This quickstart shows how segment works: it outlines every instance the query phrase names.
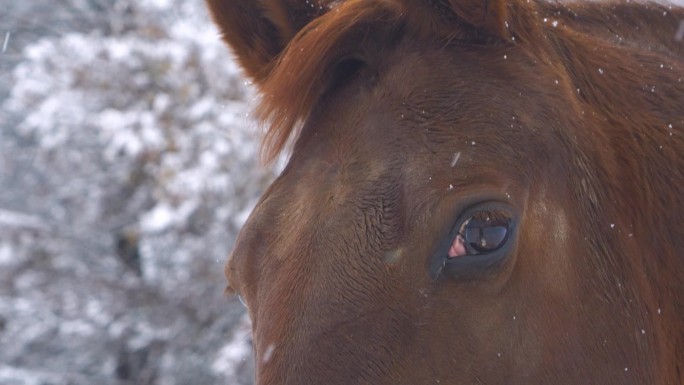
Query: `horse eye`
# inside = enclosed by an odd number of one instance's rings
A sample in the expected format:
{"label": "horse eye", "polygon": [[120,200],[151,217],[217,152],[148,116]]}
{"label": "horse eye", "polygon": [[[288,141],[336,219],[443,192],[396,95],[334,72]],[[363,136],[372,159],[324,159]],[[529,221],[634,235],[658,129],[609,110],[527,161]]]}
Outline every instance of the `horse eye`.
{"label": "horse eye", "polygon": [[479,219],[474,217],[464,223],[462,231],[466,246],[470,246],[475,252],[482,253],[493,251],[501,247],[507,238],[510,219],[506,218],[497,218],[488,215],[485,219]]}
{"label": "horse eye", "polygon": [[431,277],[436,278],[443,276],[455,281],[468,281],[484,277],[500,271],[513,254],[517,224],[518,211],[507,203],[490,201],[477,204],[463,211],[449,233],[449,237],[443,240],[433,258],[429,269]]}
{"label": "horse eye", "polygon": [[511,215],[505,210],[487,209],[474,212],[467,219],[463,221],[456,235],[448,252],[448,258],[456,258],[468,255],[486,254],[500,249],[506,242],[510,233],[511,221]]}

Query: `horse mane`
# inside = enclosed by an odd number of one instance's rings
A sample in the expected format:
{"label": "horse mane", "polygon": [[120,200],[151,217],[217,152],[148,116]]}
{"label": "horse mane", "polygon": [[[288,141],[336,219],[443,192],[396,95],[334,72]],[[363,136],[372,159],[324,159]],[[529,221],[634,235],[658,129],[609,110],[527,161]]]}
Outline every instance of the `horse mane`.
{"label": "horse mane", "polygon": [[[262,140],[261,157],[267,163],[273,160],[284,148],[290,138],[298,136],[302,124],[325,91],[334,73],[333,69],[338,62],[362,52],[368,40],[410,29],[417,35],[425,36],[431,32],[446,42],[474,36],[466,34],[457,35],[465,26],[454,26],[452,34],[443,34],[445,18],[431,20],[423,13],[412,11],[413,0],[348,0],[332,3],[328,10],[305,26],[290,42],[273,67],[269,75],[260,85],[262,99],[256,110],[256,116],[266,129]],[[684,43],[675,40],[669,28],[684,19],[684,14],[665,5],[650,3],[597,3],[588,1],[561,3],[535,1],[530,4],[511,2],[510,7],[516,11],[513,16],[521,26],[516,33],[516,42],[530,54],[544,60],[553,56],[567,61],[573,52],[559,52],[559,47],[573,45],[582,40],[568,39],[568,35],[585,36],[601,40],[603,44],[662,55],[680,62],[684,49]],[[551,27],[551,20],[558,20],[564,24],[562,28]]]}
{"label": "horse mane", "polygon": [[338,5],[304,27],[296,37],[292,40],[279,58],[272,71],[260,88],[262,99],[255,113],[263,125],[268,126],[262,142],[261,156],[264,161],[269,162],[282,151],[290,137],[298,131],[301,124],[325,90],[325,86],[331,75],[330,71],[340,60],[358,53],[362,44],[358,42],[369,36],[371,31],[397,28],[401,23],[401,13],[399,8],[391,2],[360,0],[349,0]]}

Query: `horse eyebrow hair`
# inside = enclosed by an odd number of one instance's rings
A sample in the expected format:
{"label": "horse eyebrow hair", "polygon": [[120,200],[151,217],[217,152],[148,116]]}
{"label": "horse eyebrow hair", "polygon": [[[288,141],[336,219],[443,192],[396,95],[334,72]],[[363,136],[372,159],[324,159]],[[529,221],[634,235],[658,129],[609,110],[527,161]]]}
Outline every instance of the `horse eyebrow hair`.
{"label": "horse eyebrow hair", "polygon": [[260,88],[261,100],[256,109],[256,116],[262,126],[266,127],[261,146],[261,158],[264,163],[270,163],[284,148],[290,138],[299,136],[302,123],[308,116],[323,92],[328,71],[339,60],[360,45],[351,43],[358,34],[366,32],[371,29],[399,27],[403,19],[402,11],[395,3],[381,0],[349,0],[339,4],[303,28],[290,43],[275,64],[270,74]]}

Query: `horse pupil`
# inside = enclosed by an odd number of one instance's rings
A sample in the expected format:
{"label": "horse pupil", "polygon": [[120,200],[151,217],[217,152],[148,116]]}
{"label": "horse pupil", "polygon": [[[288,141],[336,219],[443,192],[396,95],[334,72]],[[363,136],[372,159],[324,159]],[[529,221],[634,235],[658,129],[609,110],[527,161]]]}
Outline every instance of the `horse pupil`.
{"label": "horse pupil", "polygon": [[465,224],[464,237],[467,244],[474,250],[480,253],[493,251],[501,247],[505,241],[507,237],[509,227],[508,220],[493,220],[489,217],[483,220],[472,218]]}

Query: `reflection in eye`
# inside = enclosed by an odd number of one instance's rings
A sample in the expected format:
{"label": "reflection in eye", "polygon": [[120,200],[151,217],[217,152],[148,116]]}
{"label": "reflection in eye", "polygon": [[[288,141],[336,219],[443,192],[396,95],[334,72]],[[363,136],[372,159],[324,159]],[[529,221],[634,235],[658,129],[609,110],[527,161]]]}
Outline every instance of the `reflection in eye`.
{"label": "reflection in eye", "polygon": [[459,231],[450,248],[448,252],[448,257],[453,258],[467,255],[467,252],[465,248],[464,239]]}
{"label": "reflection in eye", "polygon": [[473,255],[482,254],[497,250],[504,245],[508,237],[510,226],[510,215],[502,211],[496,211],[484,210],[478,212],[474,215],[463,222],[448,252],[448,258],[454,258],[467,255]]}

